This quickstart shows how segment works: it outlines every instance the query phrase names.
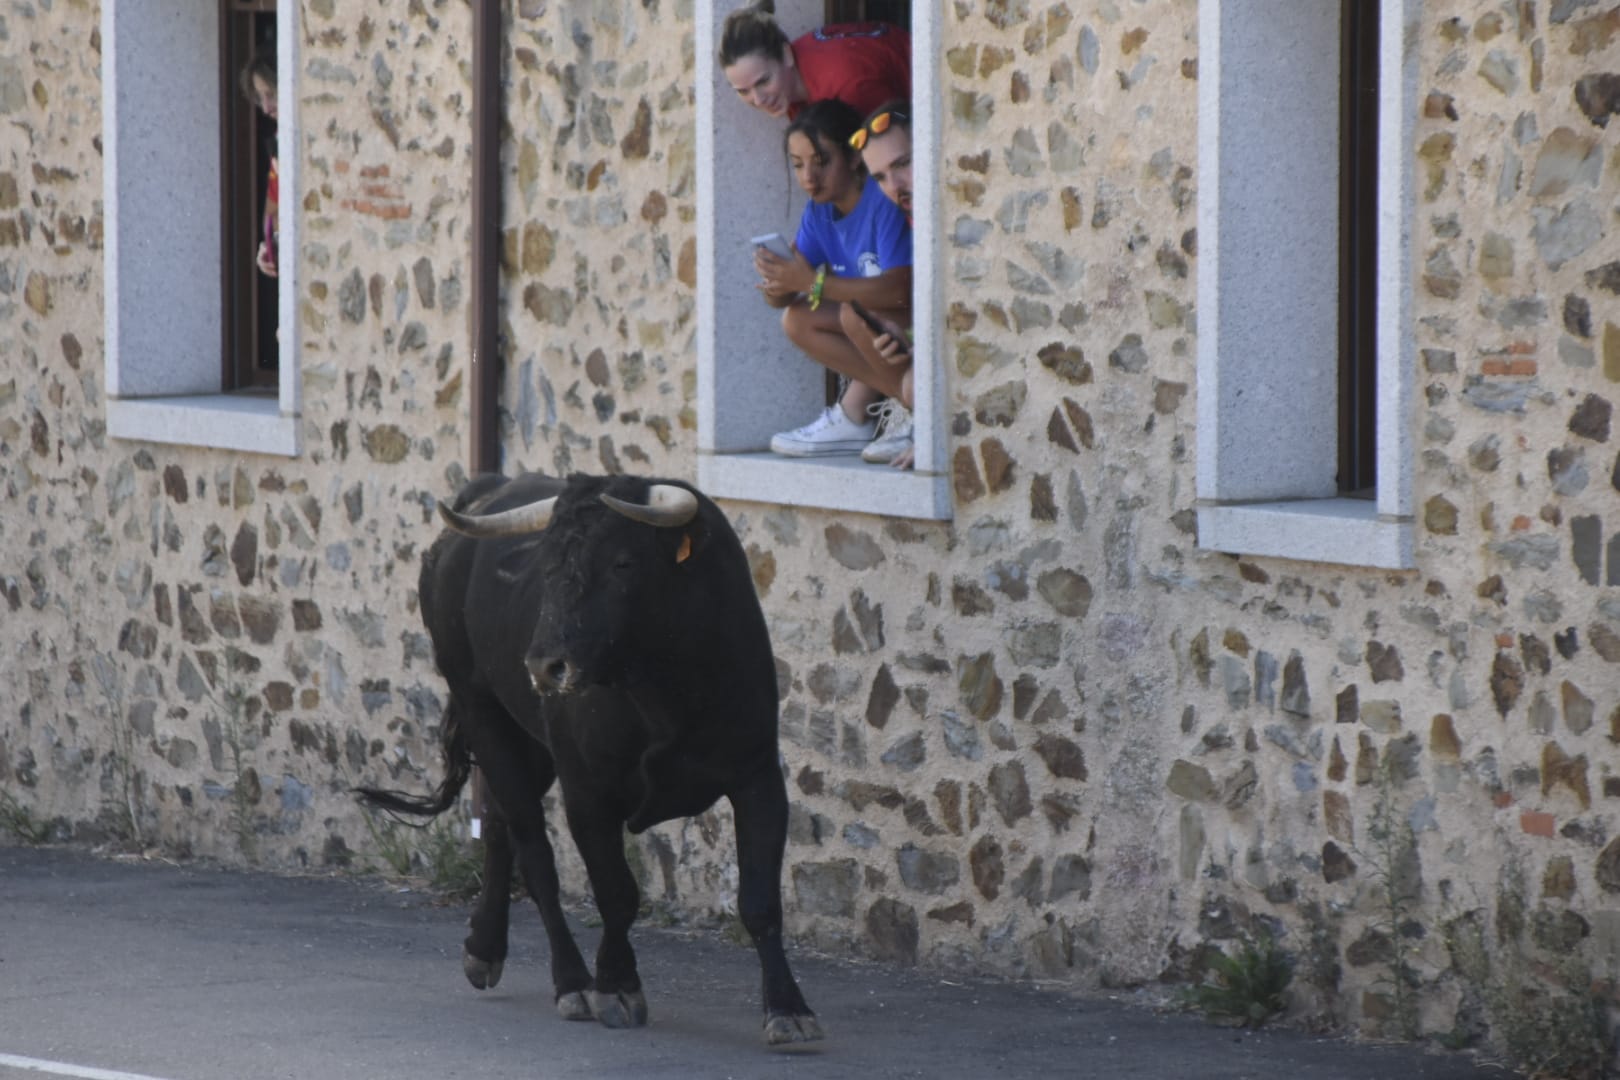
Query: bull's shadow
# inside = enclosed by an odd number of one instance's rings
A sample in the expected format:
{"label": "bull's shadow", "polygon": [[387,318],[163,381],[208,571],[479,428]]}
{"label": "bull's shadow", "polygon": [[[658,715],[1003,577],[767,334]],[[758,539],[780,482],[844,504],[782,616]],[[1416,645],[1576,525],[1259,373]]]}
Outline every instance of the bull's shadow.
{"label": "bull's shadow", "polygon": [[[476,477],[440,512],[449,524],[424,555],[419,588],[421,610],[450,696],[442,723],[446,777],[427,797],[366,787],[358,792],[371,805],[427,817],[452,807],[475,763],[484,773],[491,804],[484,825],[486,878],[464,946],[464,971],[476,988],[495,986],[505,963],[513,858],[546,926],[557,1008],[562,1017],[622,1027],[646,1024],[647,1006],[628,933],[639,907],[639,890],[624,855],[622,833],[704,812],[723,796],[733,804],[740,875],[738,912],[755,945],[762,969],[765,1040],[776,1045],[821,1039],[822,1031],[790,971],[783,947],[780,882],[789,809],[779,753],[776,673],[768,632],[742,548],[722,510],[687,484],[639,477]],[[565,921],[541,797],[559,780],[568,829],[583,858],[603,925],[593,978]]]}

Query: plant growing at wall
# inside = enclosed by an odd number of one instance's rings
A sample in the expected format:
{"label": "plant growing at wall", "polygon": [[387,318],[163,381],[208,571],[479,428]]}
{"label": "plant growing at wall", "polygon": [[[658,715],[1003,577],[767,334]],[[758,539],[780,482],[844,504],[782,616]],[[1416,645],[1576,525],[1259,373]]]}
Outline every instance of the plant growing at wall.
{"label": "plant growing at wall", "polygon": [[108,725],[113,737],[114,749],[105,757],[117,795],[117,802],[110,808],[114,834],[138,847],[142,841],[139,829],[139,787],[134,768],[134,734],[125,712],[123,698],[123,671],[109,654],[97,653],[90,658],[90,665],[108,715]]}
{"label": "plant growing at wall", "polygon": [[1421,926],[1414,917],[1422,894],[1422,879],[1414,831],[1396,801],[1396,779],[1390,754],[1379,769],[1377,796],[1367,834],[1373,849],[1353,848],[1369,868],[1379,915],[1373,922],[1373,929],[1384,936],[1388,944],[1388,970],[1377,981],[1388,990],[1394,1020],[1401,1038],[1415,1040],[1419,1033],[1417,990],[1421,982],[1414,962]]}
{"label": "plant growing at wall", "polygon": [[421,852],[431,884],[435,890],[450,898],[467,900],[477,896],[483,887],[483,841],[463,836],[461,826],[450,821],[436,819],[423,836]]}
{"label": "plant growing at wall", "polygon": [[444,819],[422,824],[393,819],[367,811],[363,816],[374,848],[360,856],[373,866],[400,878],[424,877],[434,890],[449,898],[468,899],[477,895],[483,887],[483,842],[465,837],[459,824]]}
{"label": "plant growing at wall", "polygon": [[224,695],[225,718],[222,727],[222,738],[231,756],[232,783],[231,798],[231,826],[240,852],[248,862],[256,860],[256,836],[253,825],[253,806],[256,800],[257,779],[245,764],[249,692],[241,684],[233,682],[226,689]]}
{"label": "plant growing at wall", "polygon": [[1309,1019],[1310,1023],[1325,1030],[1336,1026],[1342,1021],[1340,991],[1343,969],[1340,956],[1341,914],[1316,899],[1300,901],[1299,912],[1305,932],[1296,962],[1296,976],[1307,986],[1314,988],[1325,1011],[1320,1015]]}
{"label": "plant growing at wall", "polygon": [[1286,993],[1294,972],[1294,960],[1279,947],[1271,934],[1263,930],[1255,938],[1242,940],[1233,954],[1213,949],[1208,956],[1204,982],[1183,992],[1184,1002],[1217,1022],[1257,1027],[1286,1007]]}
{"label": "plant growing at wall", "polygon": [[374,868],[379,867],[397,877],[408,877],[412,872],[414,860],[407,830],[416,826],[396,820],[389,820],[367,810],[362,816],[373,844],[372,850],[362,853],[362,858]]}
{"label": "plant growing at wall", "polygon": [[[1507,923],[1502,963],[1494,966],[1485,940],[1485,921],[1478,912],[1470,912],[1445,923],[1445,941],[1456,970],[1481,997],[1493,1031],[1510,1065],[1534,1080],[1598,1080],[1612,1074],[1607,1070],[1616,1050],[1607,1004],[1595,990],[1591,968],[1574,956],[1551,965],[1535,965],[1524,955],[1515,917],[1497,921]],[[1512,888],[1517,875],[1508,873],[1504,900],[1522,903]]]}
{"label": "plant growing at wall", "polygon": [[0,830],[29,845],[39,845],[50,841],[53,829],[50,823],[38,820],[8,792],[0,789]]}

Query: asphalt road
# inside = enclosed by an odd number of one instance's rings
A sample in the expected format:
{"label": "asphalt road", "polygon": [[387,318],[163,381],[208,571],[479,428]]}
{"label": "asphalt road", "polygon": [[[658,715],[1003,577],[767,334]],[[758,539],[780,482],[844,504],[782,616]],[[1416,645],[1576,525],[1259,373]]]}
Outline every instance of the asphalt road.
{"label": "asphalt road", "polygon": [[[1246,1080],[1503,1080],[1513,1074],[1453,1055],[1316,1038],[1282,1029],[1250,1033],[1212,1027],[1199,1018],[1002,982],[951,979],[790,951],[799,980],[829,1035],[809,1049],[773,1052],[761,1042],[755,956],[716,933],[637,929],[635,936],[652,1017],[647,1028],[620,1032],[558,1018],[552,1007],[543,934],[532,906],[514,907],[513,949],[500,987],[479,993],[464,981],[459,960],[466,910],[373,881],[263,875],[137,859],[101,859],[79,851],[0,847],[0,1078],[71,1076],[92,1080],[350,1079],[742,1078],[1063,1077]],[[587,928],[579,934],[589,957],[595,937]]]}

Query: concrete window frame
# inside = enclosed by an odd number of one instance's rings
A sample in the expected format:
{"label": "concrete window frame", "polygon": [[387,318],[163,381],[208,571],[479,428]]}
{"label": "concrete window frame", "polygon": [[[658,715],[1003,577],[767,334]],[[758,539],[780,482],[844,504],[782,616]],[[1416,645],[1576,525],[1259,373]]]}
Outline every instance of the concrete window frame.
{"label": "concrete window frame", "polygon": [[[223,393],[223,326],[219,86],[220,5],[183,0],[158,0],[145,4],[103,4],[101,13],[105,228],[105,312],[107,430],[115,438],[290,456],[300,454],[301,359],[296,316],[300,285],[298,259],[285,260],[278,278],[280,351],[276,395]],[[281,191],[300,191],[296,91],[299,39],[296,0],[277,0],[278,141],[287,149],[279,161]],[[289,197],[280,204],[280,245],[283,251],[298,251],[299,201]]]}
{"label": "concrete window frame", "polygon": [[1383,0],[1379,33],[1378,206],[1376,332],[1376,499],[1340,498],[1337,491],[1337,395],[1340,4],[1273,0],[1199,0],[1199,109],[1197,517],[1199,547],[1218,551],[1390,569],[1414,567],[1412,404],[1415,366],[1410,229],[1415,207],[1413,142],[1418,90],[1418,34],[1421,0]]}
{"label": "concrete window frame", "polygon": [[[775,229],[792,235],[802,201],[780,153],[783,123],[738,103],[714,59],[723,22],[734,3],[698,0],[695,6],[697,165],[697,346],[698,483],[710,496],[943,521],[952,517],[944,416],[943,317],[939,224],[941,10],[937,0],[912,4],[914,189],[914,349],[920,360],[915,369],[916,468],[907,472],[866,464],[854,455],[792,460],[768,451],[771,434],[807,423],[822,401],[824,369],[797,352],[780,331],[780,313],[758,299],[748,237]],[[792,37],[823,23],[823,0],[778,0],[776,19]]]}

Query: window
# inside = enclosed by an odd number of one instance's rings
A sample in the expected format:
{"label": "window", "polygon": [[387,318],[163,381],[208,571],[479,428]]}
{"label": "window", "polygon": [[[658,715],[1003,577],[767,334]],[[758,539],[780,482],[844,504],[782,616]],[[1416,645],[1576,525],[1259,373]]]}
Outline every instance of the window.
{"label": "window", "polygon": [[274,389],[277,377],[277,279],[260,272],[255,262],[264,231],[271,162],[276,155],[277,126],[243,91],[241,74],[251,61],[276,60],[275,0],[229,0],[221,25],[220,54],[223,242],[223,384],[228,390]]}
{"label": "window", "polygon": [[1376,366],[1378,34],[1380,0],[1343,0],[1340,154],[1340,235],[1339,462],[1337,479],[1341,495],[1370,498],[1376,485]]}
{"label": "window", "polygon": [[[227,344],[239,330],[226,262],[235,259],[222,174],[229,174],[227,95],[237,95],[234,71],[226,73],[231,28],[269,16],[275,21],[281,144],[297,146],[294,82],[298,49],[295,0],[275,0],[274,13],[234,0],[202,5],[191,0],[157,0],[147,5],[102,5],[103,118],[106,239],[105,289],[107,424],[112,437],[290,455],[298,453],[299,350],[292,318],[298,288],[296,259],[285,259],[276,283],[279,363],[271,371],[256,356],[245,373]],[[297,251],[297,200],[280,208],[280,245],[285,252]],[[281,189],[298,191],[296,153],[281,159]],[[265,384],[259,393],[230,393],[257,383]]]}
{"label": "window", "polygon": [[[737,104],[716,68],[715,52],[722,23],[733,4],[701,0],[696,4],[698,243],[698,481],[711,496],[929,519],[948,519],[952,512],[945,450],[943,338],[938,223],[939,93],[935,71],[939,55],[941,18],[936,0],[912,4],[914,206],[915,470],[904,472],[863,463],[854,455],[815,459],[787,459],[767,450],[771,434],[802,425],[824,398],[823,369],[797,353],[781,332],[778,312],[757,301],[748,237],[777,228],[791,235],[801,204],[780,153],[782,123]],[[776,18],[791,37],[828,21],[820,0],[778,0]]]}
{"label": "window", "polygon": [[[1200,0],[1199,73],[1198,526],[1200,546],[1221,551],[1393,568],[1413,566],[1411,397],[1414,366],[1408,225],[1413,215],[1411,128],[1416,116],[1416,65],[1403,52],[1403,36],[1415,32],[1416,0],[1377,0],[1344,0],[1338,5],[1279,0]],[[1368,486],[1374,498],[1350,498]]]}

